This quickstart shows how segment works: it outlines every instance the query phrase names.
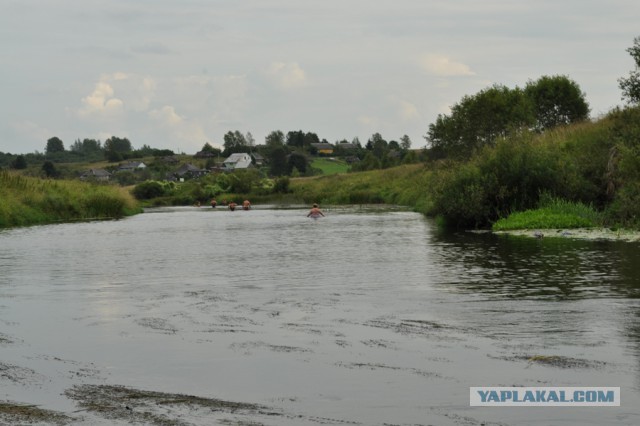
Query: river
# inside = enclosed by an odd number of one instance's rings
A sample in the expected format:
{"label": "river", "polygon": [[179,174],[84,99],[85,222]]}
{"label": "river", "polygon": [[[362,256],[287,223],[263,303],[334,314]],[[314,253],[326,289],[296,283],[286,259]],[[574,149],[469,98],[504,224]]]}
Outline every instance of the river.
{"label": "river", "polygon": [[[304,209],[257,206],[250,211],[187,207],[150,209],[146,213],[121,220],[40,226],[0,231],[0,400],[30,404],[69,415],[73,424],[127,424],[126,416],[111,417],[83,406],[67,392],[75,386],[110,386],[255,404],[245,409],[206,409],[195,407],[125,407],[130,411],[146,411],[179,424],[254,424],[283,425],[329,424],[398,425],[635,425],[640,424],[640,245],[634,243],[500,236],[484,233],[442,231],[420,214],[394,208],[347,207],[327,209],[325,218],[309,219]],[[469,388],[473,386],[612,386],[621,388],[621,407],[470,407]]]}

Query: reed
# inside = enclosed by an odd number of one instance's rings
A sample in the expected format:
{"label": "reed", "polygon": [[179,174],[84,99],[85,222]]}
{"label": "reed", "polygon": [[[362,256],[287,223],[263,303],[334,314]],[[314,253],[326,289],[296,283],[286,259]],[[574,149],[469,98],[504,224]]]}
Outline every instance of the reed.
{"label": "reed", "polygon": [[22,226],[79,220],[119,218],[141,212],[140,208],[129,192],[122,188],[74,181],[61,181],[47,180],[19,175],[5,170],[0,170],[0,227]]}

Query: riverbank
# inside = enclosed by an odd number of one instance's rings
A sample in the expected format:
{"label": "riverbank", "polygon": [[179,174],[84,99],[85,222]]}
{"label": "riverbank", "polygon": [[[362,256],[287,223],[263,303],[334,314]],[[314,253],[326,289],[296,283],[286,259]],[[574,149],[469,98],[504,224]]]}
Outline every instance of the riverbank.
{"label": "riverbank", "polygon": [[533,238],[564,238],[597,241],[613,241],[636,242],[640,242],[640,231],[625,229],[619,229],[615,230],[608,228],[577,228],[573,229],[524,229],[514,230],[492,231],[495,235],[506,235],[521,236]]}
{"label": "riverbank", "polygon": [[73,181],[43,179],[18,175],[4,170],[0,170],[0,228],[35,225],[62,222],[69,222],[81,220],[115,219],[143,212],[138,203],[126,189],[115,186]]}

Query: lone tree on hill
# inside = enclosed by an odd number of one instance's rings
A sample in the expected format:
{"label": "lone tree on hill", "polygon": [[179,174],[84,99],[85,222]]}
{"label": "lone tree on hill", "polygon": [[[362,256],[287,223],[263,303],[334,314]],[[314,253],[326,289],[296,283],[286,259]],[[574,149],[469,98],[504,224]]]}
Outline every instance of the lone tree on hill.
{"label": "lone tree on hill", "polygon": [[64,152],[65,150],[64,145],[62,140],[55,136],[47,140],[45,151],[47,154],[51,154],[57,152]]}
{"label": "lone tree on hill", "polygon": [[635,38],[634,39],[634,45],[626,50],[631,55],[635,62],[635,70],[632,70],[628,78],[621,78],[618,80],[620,89],[622,90],[622,99],[631,104],[640,104],[640,36]]}

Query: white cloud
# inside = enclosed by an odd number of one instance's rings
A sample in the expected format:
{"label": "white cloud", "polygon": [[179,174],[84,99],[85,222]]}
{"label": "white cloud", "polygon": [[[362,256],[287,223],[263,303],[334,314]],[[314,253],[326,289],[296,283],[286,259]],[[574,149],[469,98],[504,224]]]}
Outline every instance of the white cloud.
{"label": "white cloud", "polygon": [[114,89],[110,84],[104,81],[101,81],[96,84],[92,93],[82,99],[83,106],[78,110],[79,115],[83,117],[94,115],[104,115],[111,116],[122,111],[123,107],[123,101],[114,97]]}
{"label": "white cloud", "polygon": [[177,114],[174,107],[169,106],[165,106],[160,109],[153,110],[149,112],[149,117],[157,121],[162,125],[171,127],[176,126],[181,124],[184,120],[181,116]]}
{"label": "white cloud", "polygon": [[119,72],[111,74],[104,74],[96,84],[93,91],[81,100],[82,106],[77,111],[79,116],[85,118],[91,117],[100,118],[107,118],[114,117],[122,113],[126,110],[130,110],[140,112],[148,110],[152,99],[155,95],[156,83],[152,78]]}
{"label": "white cloud", "polygon": [[292,89],[302,87],[307,84],[307,79],[305,71],[301,68],[297,62],[291,62],[287,63],[281,62],[272,62],[267,70],[267,74],[271,81],[279,87],[283,89]]}
{"label": "white cloud", "polygon": [[438,55],[430,54],[422,57],[420,62],[423,69],[432,75],[441,76],[471,76],[476,74],[472,71],[469,66],[463,63],[455,61],[448,57],[443,55]]}
{"label": "white cloud", "polygon": [[177,113],[174,107],[166,105],[161,108],[151,111],[147,114],[151,119],[158,123],[159,126],[169,132],[172,138],[178,142],[192,146],[200,146],[197,144],[204,144],[208,139],[201,125],[196,121],[189,120]]}

